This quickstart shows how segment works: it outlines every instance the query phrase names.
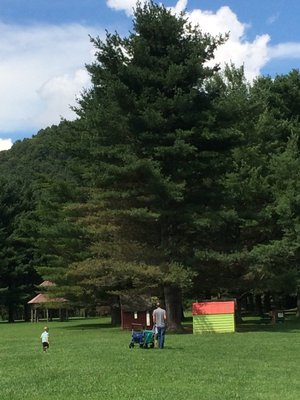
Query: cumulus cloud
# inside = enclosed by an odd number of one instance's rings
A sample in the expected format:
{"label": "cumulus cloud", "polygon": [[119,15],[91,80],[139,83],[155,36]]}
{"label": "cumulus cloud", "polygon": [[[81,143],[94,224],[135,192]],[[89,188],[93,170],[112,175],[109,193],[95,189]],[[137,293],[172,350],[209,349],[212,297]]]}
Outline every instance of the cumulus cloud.
{"label": "cumulus cloud", "polygon": [[[195,9],[187,13],[188,17],[192,24],[199,25],[201,30],[215,36],[222,34],[229,33],[229,38],[227,42],[216,50],[214,60],[211,64],[219,63],[222,67],[227,63],[232,63],[238,67],[243,65],[247,79],[252,80],[258,75],[265,64],[269,61],[270,57],[268,46],[270,40],[270,36],[266,34],[258,36],[252,41],[246,41],[248,25],[239,21],[237,15],[227,6],[222,6],[217,12],[207,11],[199,9]],[[179,0],[176,5],[172,10],[177,13],[182,12],[188,5],[188,0]]]}
{"label": "cumulus cloud", "polygon": [[[127,15],[132,15],[133,13],[133,9],[135,8],[137,1],[138,0],[107,0],[107,6],[113,9],[120,11],[125,11]],[[141,4],[146,2],[148,0],[140,0]]]}
{"label": "cumulus cloud", "polygon": [[13,144],[11,139],[1,139],[0,137],[0,151],[7,150],[11,148]]}
{"label": "cumulus cloud", "polygon": [[294,42],[287,42],[289,43],[284,43],[273,46],[269,51],[269,55],[271,58],[278,59],[282,58],[299,59],[300,57],[300,43]]}
{"label": "cumulus cloud", "polygon": [[53,124],[59,123],[61,117],[71,119],[75,117],[69,106],[76,103],[75,98],[90,82],[88,75],[84,70],[84,64],[92,61],[93,50],[88,35],[97,36],[95,29],[76,24],[60,26],[48,25],[38,26],[13,26],[0,23],[0,134],[5,132],[6,136],[9,132],[22,131],[25,137],[27,131],[31,132]]}
{"label": "cumulus cloud", "polygon": [[171,8],[175,14],[179,14],[181,12],[186,9],[188,2],[188,0],[178,0],[178,1],[174,7],[171,7]]}
{"label": "cumulus cloud", "polygon": [[47,81],[37,90],[37,94],[39,97],[41,105],[41,109],[39,113],[32,114],[34,121],[40,126],[44,125],[44,121],[53,121],[53,115],[57,121],[61,116],[62,117],[71,121],[74,117],[74,113],[69,106],[75,104],[75,98],[79,96],[83,88],[87,88],[90,83],[90,77],[85,69],[79,69],[72,73],[55,76],[51,78]]}

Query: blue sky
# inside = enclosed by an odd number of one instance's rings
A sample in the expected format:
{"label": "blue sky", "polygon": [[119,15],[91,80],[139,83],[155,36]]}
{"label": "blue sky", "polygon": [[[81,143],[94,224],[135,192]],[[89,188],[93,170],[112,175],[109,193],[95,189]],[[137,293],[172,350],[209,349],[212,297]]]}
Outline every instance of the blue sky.
{"label": "blue sky", "polygon": [[[123,37],[131,28],[133,0],[0,0],[0,151],[10,148],[13,142],[34,135],[41,129],[59,122],[61,118],[74,119],[70,106],[76,104],[76,98],[84,88],[89,86],[89,78],[84,65],[93,61],[93,49],[89,41],[89,35],[102,37],[106,28],[110,31],[117,30]],[[257,75],[267,75],[286,74],[294,68],[299,69],[300,59],[300,27],[298,21],[300,13],[300,0],[167,0],[161,2],[175,13],[185,9],[192,23],[199,23],[202,30],[214,34],[230,31],[230,41],[216,52],[216,60],[221,63],[233,61],[236,65],[244,65],[247,78],[252,81]]]}

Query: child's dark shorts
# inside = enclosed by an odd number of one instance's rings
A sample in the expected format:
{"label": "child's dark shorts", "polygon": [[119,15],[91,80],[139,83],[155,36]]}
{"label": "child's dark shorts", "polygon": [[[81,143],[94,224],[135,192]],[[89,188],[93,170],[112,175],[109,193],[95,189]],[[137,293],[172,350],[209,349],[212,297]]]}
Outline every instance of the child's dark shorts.
{"label": "child's dark shorts", "polygon": [[48,342],[44,342],[42,343],[43,349],[45,349],[49,348],[49,343]]}

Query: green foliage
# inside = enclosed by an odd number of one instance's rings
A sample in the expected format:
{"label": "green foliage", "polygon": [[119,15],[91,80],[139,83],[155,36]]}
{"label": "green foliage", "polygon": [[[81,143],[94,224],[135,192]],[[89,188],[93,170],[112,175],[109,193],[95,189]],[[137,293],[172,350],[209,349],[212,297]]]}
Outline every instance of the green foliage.
{"label": "green foliage", "polygon": [[34,268],[35,247],[30,238],[30,232],[32,224],[31,216],[34,205],[32,192],[22,181],[16,179],[10,181],[6,179],[1,178],[0,209],[0,239],[1,243],[0,254],[0,304],[7,307],[10,322],[14,322],[15,312],[18,305],[24,303],[33,292],[33,287],[36,282],[38,277]]}
{"label": "green foliage", "polygon": [[[176,17],[164,7],[151,2],[137,7],[134,16],[132,33],[125,39],[116,34],[107,33],[105,42],[97,38],[91,40],[96,49],[96,61],[87,67],[94,85],[79,101],[77,109],[81,133],[84,138],[82,142],[90,163],[85,185],[91,187],[89,199],[86,203],[77,206],[82,214],[78,222],[89,231],[92,242],[90,247],[91,257],[72,265],[67,279],[77,279],[86,297],[88,292],[101,297],[101,292],[115,293],[125,290],[154,290],[166,285],[177,285],[179,290],[188,287],[194,274],[189,268],[196,247],[200,246],[199,240],[206,230],[203,220],[208,218],[210,226],[215,218],[214,213],[220,207],[221,175],[227,162],[226,154],[237,136],[236,132],[222,129],[207,116],[214,112],[210,96],[205,87],[218,68],[208,68],[204,64],[213,58],[214,50],[227,39],[222,37],[214,38],[189,25],[184,15]],[[204,246],[209,244],[205,239]]]}
{"label": "green foliage", "polygon": [[[299,282],[298,237],[297,231],[298,221],[298,182],[299,160],[298,141],[299,131],[298,116],[294,113],[291,99],[285,103],[286,92],[290,94],[296,102],[300,86],[297,72],[293,71],[290,75],[277,77],[273,81],[268,78],[259,78],[250,89],[249,97],[252,113],[252,119],[251,130],[244,135],[247,139],[242,146],[234,151],[235,169],[227,177],[227,186],[232,199],[237,217],[235,225],[236,236],[234,245],[240,256],[243,273],[241,277],[251,290],[263,291],[268,290],[274,294],[279,292],[294,293]],[[289,103],[290,111],[286,108]]]}

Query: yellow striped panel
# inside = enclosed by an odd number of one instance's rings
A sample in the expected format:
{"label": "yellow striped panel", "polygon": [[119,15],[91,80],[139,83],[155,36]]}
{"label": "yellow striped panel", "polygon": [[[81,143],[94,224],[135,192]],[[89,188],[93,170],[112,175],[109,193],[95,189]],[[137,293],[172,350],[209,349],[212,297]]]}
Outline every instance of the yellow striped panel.
{"label": "yellow striped panel", "polygon": [[213,314],[209,315],[193,315],[193,334],[210,333],[220,333],[233,332],[235,331],[235,327],[234,314]]}

